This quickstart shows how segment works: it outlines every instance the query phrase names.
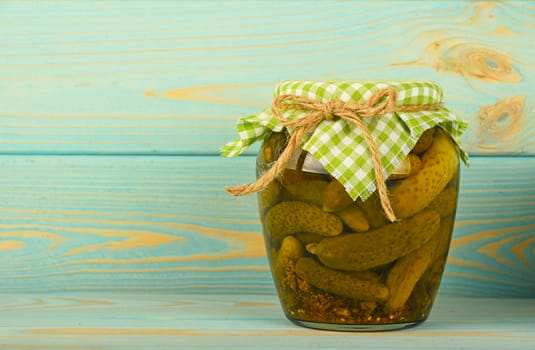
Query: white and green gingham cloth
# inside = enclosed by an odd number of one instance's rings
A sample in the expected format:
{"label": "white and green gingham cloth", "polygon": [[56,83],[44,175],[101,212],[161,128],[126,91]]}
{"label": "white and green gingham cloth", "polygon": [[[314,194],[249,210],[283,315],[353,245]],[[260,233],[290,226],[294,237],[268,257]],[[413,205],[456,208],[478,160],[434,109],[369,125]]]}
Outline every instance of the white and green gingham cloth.
{"label": "white and green gingham cloth", "polygon": [[[342,183],[352,198],[366,200],[376,189],[375,178],[371,154],[362,133],[355,125],[340,118],[329,121],[324,120],[318,126],[304,141],[301,147],[317,159],[332,176]],[[468,124],[458,118],[444,107],[439,110],[411,112],[395,112],[364,119],[368,129],[375,141],[379,152],[384,174],[386,178],[396,169],[414,146],[424,131],[439,125],[450,135],[460,148],[463,161],[467,164],[468,156],[460,147],[460,137],[467,128]],[[396,105],[431,104],[442,102],[443,94],[439,85],[433,82],[354,82],[284,81],[276,87],[275,96],[287,94],[306,97],[324,103],[334,99],[361,104],[366,102],[373,94],[382,89],[391,87],[395,88],[397,95]],[[221,155],[228,157],[238,156],[249,146],[257,141],[266,139],[273,132],[280,132],[285,128],[272,114],[270,108],[257,114],[239,119],[237,123],[238,139],[228,143],[221,148]],[[283,117],[292,120],[306,115],[308,111],[281,110]]]}

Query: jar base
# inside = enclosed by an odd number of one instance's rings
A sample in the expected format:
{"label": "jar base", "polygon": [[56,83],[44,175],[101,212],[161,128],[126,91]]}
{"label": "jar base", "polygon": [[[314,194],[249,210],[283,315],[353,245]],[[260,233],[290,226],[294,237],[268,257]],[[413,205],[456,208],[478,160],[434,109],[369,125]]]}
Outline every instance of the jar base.
{"label": "jar base", "polygon": [[384,324],[339,324],[327,323],[315,322],[292,319],[290,319],[293,323],[300,326],[313,329],[331,331],[356,332],[372,332],[391,331],[404,329],[413,327],[418,325],[424,321],[417,321],[400,323]]}

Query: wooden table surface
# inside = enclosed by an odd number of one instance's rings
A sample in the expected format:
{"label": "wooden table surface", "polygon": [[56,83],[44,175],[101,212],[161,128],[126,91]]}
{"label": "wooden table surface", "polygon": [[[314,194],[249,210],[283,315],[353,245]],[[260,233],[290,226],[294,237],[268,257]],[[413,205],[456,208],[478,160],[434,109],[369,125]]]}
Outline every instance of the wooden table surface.
{"label": "wooden table surface", "polygon": [[0,350],[38,349],[95,349],[104,350],[127,349],[229,349],[339,349],[485,349],[535,350],[535,299],[458,298],[439,295],[429,319],[416,327],[400,331],[380,332],[336,332],[312,330],[294,325],[283,316],[274,293],[258,294],[213,294],[139,293],[94,293],[14,294],[3,295],[0,304]]}

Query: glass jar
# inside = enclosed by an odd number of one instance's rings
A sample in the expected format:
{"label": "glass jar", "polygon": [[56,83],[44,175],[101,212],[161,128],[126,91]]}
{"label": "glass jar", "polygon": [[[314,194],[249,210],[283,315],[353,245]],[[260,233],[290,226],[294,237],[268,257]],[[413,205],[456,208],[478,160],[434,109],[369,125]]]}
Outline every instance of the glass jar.
{"label": "glass jar", "polygon": [[[417,325],[428,317],[441,280],[453,231],[459,184],[459,151],[447,133],[437,126],[424,132],[403,162],[386,181],[390,202],[398,220],[394,222],[387,221],[376,192],[364,201],[351,199],[341,184],[323,169],[320,163],[304,151],[298,152],[284,171],[257,195],[265,242],[273,278],[284,313],[293,323],[312,328],[334,330],[393,330]],[[287,142],[288,135],[284,132],[274,132],[263,142],[257,158],[257,176],[261,175],[275,161]]]}

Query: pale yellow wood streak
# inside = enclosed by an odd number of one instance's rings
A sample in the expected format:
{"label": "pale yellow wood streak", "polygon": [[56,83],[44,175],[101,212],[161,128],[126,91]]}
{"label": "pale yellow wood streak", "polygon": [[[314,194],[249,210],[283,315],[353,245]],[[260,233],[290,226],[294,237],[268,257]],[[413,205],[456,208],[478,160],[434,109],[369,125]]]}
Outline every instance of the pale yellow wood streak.
{"label": "pale yellow wood streak", "polygon": [[[124,120],[148,121],[171,120],[237,120],[235,115],[220,116],[191,114],[170,114],[160,113],[153,115],[139,115],[101,114],[97,115],[89,114],[76,114],[64,113],[45,114],[34,112],[30,112],[22,114],[16,113],[7,113],[0,110],[0,114],[9,116],[11,118],[19,120],[30,119],[41,119],[62,120],[67,119],[71,122],[74,120],[86,120],[90,121],[101,120],[109,121],[112,120],[120,122]],[[146,127],[146,125],[141,125],[141,127]],[[87,128],[87,123],[85,125]]]}
{"label": "pale yellow wood streak", "polygon": [[[535,201],[525,201],[525,199],[530,199],[534,197],[532,195],[528,195],[526,196],[508,196],[509,201],[506,202],[504,201],[492,203],[488,202],[484,203],[483,202],[477,203],[463,204],[464,206],[471,207],[475,207],[479,208],[484,207],[502,207],[508,203],[515,204],[519,204],[517,203],[521,201],[523,206],[528,207],[528,206],[532,207],[535,206]],[[514,218],[510,221],[517,221],[518,219],[519,218]],[[471,220],[473,222],[477,220]]]}
{"label": "pale yellow wood streak", "polygon": [[158,97],[158,92],[154,90],[147,90],[145,91],[144,92],[144,96],[147,97]]}
{"label": "pale yellow wood streak", "polygon": [[236,307],[272,307],[276,304],[265,302],[235,302],[234,305]]}
{"label": "pale yellow wood streak", "polygon": [[[80,185],[80,181],[69,181],[72,183],[79,184],[76,187],[89,189],[86,191],[75,191],[75,190],[64,193],[51,190],[54,189],[70,189],[74,187],[72,184],[58,185],[51,184],[38,193],[49,193],[69,195],[72,194],[88,196],[89,198],[91,199],[104,197],[107,194],[96,191],[89,191],[91,189],[101,189],[105,186],[99,184],[91,185]],[[172,190],[189,189],[193,186],[198,186],[203,177],[199,177],[197,181],[193,180],[176,181],[176,182],[161,186],[150,185],[144,186],[144,190],[147,192],[151,190]],[[112,193],[104,198],[123,200],[119,198],[130,198],[134,201],[137,199],[148,197],[154,197],[154,193]],[[216,195],[212,193],[184,193],[180,196],[188,197],[217,198],[221,198],[229,200],[228,202],[232,202],[227,194]],[[18,191],[14,190],[7,190],[2,193],[16,193],[28,196],[34,194],[37,198],[38,194]],[[113,184],[113,189],[127,189],[132,188],[132,185],[119,185]],[[10,188],[29,188],[29,184],[10,184]],[[203,185],[206,186],[212,185],[207,181],[202,181]],[[221,185],[219,190],[223,191],[223,185]],[[62,182],[70,182],[68,181],[62,180]],[[89,195],[94,195],[92,198]]]}
{"label": "pale yellow wood streak", "polygon": [[[484,24],[481,22],[487,22],[491,20],[495,20],[495,16],[492,12],[498,3],[499,2],[493,1],[483,1],[476,3],[477,5],[473,7],[471,16],[468,23],[472,26],[480,24],[480,25]],[[470,10],[470,7],[467,7],[466,10]]]}
{"label": "pale yellow wood streak", "polygon": [[[475,213],[457,213],[456,216],[457,220],[462,220],[469,217],[475,219],[480,218],[480,220],[489,217],[489,215],[495,215],[496,211],[491,209],[488,212],[482,211]],[[513,208],[508,208],[501,211],[500,212],[501,215],[514,217],[516,215],[525,215],[533,213],[533,209],[527,207],[525,208],[519,208],[521,209]]]}
{"label": "pale yellow wood streak", "polygon": [[[132,259],[92,259],[80,261],[72,261],[60,264],[57,266],[67,266],[85,264],[139,264],[180,262],[189,261],[214,261],[243,258],[261,258],[265,256],[265,248],[262,236],[256,232],[228,230],[216,228],[205,227],[191,224],[169,223],[163,223],[163,225],[181,230],[189,230],[226,242],[228,246],[227,250],[220,253],[202,254],[198,254],[183,256],[175,256],[151,257]],[[182,268],[163,268],[156,271],[177,271]],[[198,268],[186,268],[189,272]],[[138,272],[145,272],[149,270],[143,269]],[[242,270],[245,268],[240,266],[237,270]],[[213,268],[209,268],[205,271],[213,271]],[[125,272],[130,272],[134,270],[125,270]],[[231,271],[231,268],[223,271]]]}
{"label": "pale yellow wood streak", "polygon": [[[500,193],[513,193],[520,192],[520,187],[522,191],[529,192],[533,192],[535,189],[532,185],[533,185],[533,180],[531,179],[524,182],[520,181],[516,181],[515,177],[514,184],[518,186],[514,188],[500,188]],[[463,193],[490,193],[490,190],[486,189],[463,189]],[[513,198],[516,199],[527,198],[531,198],[534,196],[517,196]],[[492,180],[497,180],[496,178]],[[509,198],[511,197],[506,197]]]}
{"label": "pale yellow wood streak", "polygon": [[23,305],[24,304],[19,304],[5,305],[1,307],[0,312],[5,310],[22,309],[28,309],[32,308],[37,310],[50,309],[65,309],[76,308],[80,307],[83,308],[97,306],[105,306],[118,304],[118,302],[101,300],[84,298],[67,297],[57,296],[53,298],[48,298],[44,299],[40,298],[31,303]]}
{"label": "pale yellow wood streak", "polygon": [[482,253],[494,259],[504,265],[516,270],[520,269],[521,267],[509,260],[505,258],[500,255],[499,250],[506,244],[514,241],[525,236],[526,235],[512,235],[514,236],[507,237],[498,241],[489,243],[482,246],[477,249],[477,252]]}
{"label": "pale yellow wood streak", "polygon": [[47,304],[43,307],[46,308],[57,309],[66,308],[87,307],[98,306],[102,306],[113,305],[117,302],[106,301],[93,299],[69,298],[63,297],[58,297],[59,300],[68,302],[68,304],[64,304],[60,305],[56,304]]}
{"label": "pale yellow wood streak", "polygon": [[499,26],[495,28],[497,29],[494,30],[494,34],[497,35],[511,38],[517,35],[510,29],[502,25]]}
{"label": "pale yellow wood streak", "polygon": [[24,247],[24,242],[15,240],[8,240],[6,241],[0,241],[0,251],[5,250],[3,251],[11,250],[15,250],[20,249]]}
{"label": "pale yellow wood streak", "polygon": [[[103,346],[87,345],[69,345],[61,344],[63,345],[55,344],[40,344],[37,346],[29,344],[21,344],[5,343],[7,344],[2,343],[2,345],[6,347],[6,349],[33,350],[39,349],[41,350],[45,349],[60,350],[104,350]],[[52,340],[51,343],[55,343]],[[0,339],[2,339],[1,335]]]}
{"label": "pale yellow wood streak", "polygon": [[[256,232],[229,230],[207,227],[191,224],[186,224],[167,222],[159,223],[144,221],[118,221],[114,220],[107,223],[130,225],[158,225],[181,230],[188,230],[226,242],[228,246],[224,252],[208,254],[197,254],[185,256],[175,256],[151,257],[132,259],[112,259],[108,258],[66,262],[57,265],[57,267],[91,264],[121,264],[125,265],[132,264],[163,263],[189,261],[213,261],[242,258],[261,258],[265,256],[265,249],[262,236]],[[165,244],[178,240],[185,241],[183,237],[161,234],[149,231],[137,230],[91,229],[81,229],[57,226],[3,224],[0,228],[37,227],[41,228],[45,227],[49,230],[56,230],[89,234],[95,234],[110,237],[124,237],[123,241],[115,241],[83,247],[71,250],[67,255],[72,256],[83,252],[101,249],[108,249],[113,250],[122,249],[143,248]],[[161,271],[177,271],[181,268],[151,270],[147,269],[129,270],[97,270],[103,272],[138,272]],[[76,222],[78,219],[62,219],[66,221]],[[83,270],[87,272],[98,272],[95,270]],[[41,269],[34,266],[31,270]],[[188,272],[196,268],[187,268]],[[244,266],[237,269],[244,270]],[[86,222],[95,222],[90,219]],[[207,271],[213,271],[210,267]]]}
{"label": "pale yellow wood streak", "polygon": [[[102,284],[98,284],[79,286],[70,285],[62,287],[60,290],[72,292],[82,292],[93,291],[100,292],[104,290],[111,291],[120,291],[127,292],[131,291],[156,292],[161,292],[166,293],[170,292],[175,293],[182,293],[182,291],[190,290],[194,289],[196,291],[206,290],[209,294],[225,292],[224,293],[235,294],[238,289],[246,293],[258,294],[259,289],[265,290],[260,294],[268,294],[272,293],[272,289],[268,287],[266,288],[262,283],[256,284],[249,284],[250,280],[249,278],[240,277],[240,281],[245,281],[244,285],[240,283],[226,284],[213,284],[209,285],[201,284],[197,284],[176,290],[172,287],[167,286],[163,286],[157,283],[149,286],[144,286],[140,288],[129,286],[124,286],[114,285],[109,287],[102,287]],[[255,270],[247,268],[241,270],[237,268],[230,271],[260,271],[264,273],[268,270],[264,268],[257,267]],[[161,271],[157,270],[158,271],[141,271],[152,273]],[[222,272],[219,270],[207,271],[208,272]],[[225,277],[218,276],[219,279],[224,279]],[[179,271],[191,271],[184,269]],[[108,273],[113,273],[113,271],[109,271]],[[254,278],[258,280],[258,276]]]}
{"label": "pale yellow wood streak", "polygon": [[[532,279],[526,277],[525,275],[513,273],[489,267],[489,266],[484,264],[471,261],[462,260],[450,254],[448,257],[447,263],[452,265],[475,268],[480,270],[485,271],[491,272],[497,275],[501,275],[509,277],[513,277],[519,279],[528,281],[532,281]],[[485,279],[491,281],[497,281],[493,279]],[[503,283],[499,281],[497,283]]]}
{"label": "pale yellow wood streak", "polygon": [[492,268],[484,264],[471,261],[467,261],[457,258],[450,253],[448,257],[447,262],[448,264],[466,267],[476,268],[483,271],[488,271],[493,273],[498,274],[509,276],[512,274],[493,268]]}
{"label": "pale yellow wood streak", "polygon": [[[133,273],[139,274],[142,273],[156,273],[179,272],[217,272],[250,271],[267,271],[270,269],[265,266],[232,266],[230,267],[180,267],[158,268],[127,268],[119,269],[115,268],[107,269],[82,269],[74,271],[65,271],[31,275],[27,274],[23,275],[15,275],[3,277],[5,279],[28,279],[54,276],[75,275],[84,273],[97,274]],[[217,289],[222,287],[220,286],[208,286],[196,285],[196,287],[203,288],[212,288]],[[108,259],[97,260],[96,258],[93,262],[98,263],[104,262]],[[240,288],[258,288],[255,286],[240,286]],[[150,288],[151,290],[168,289],[168,287],[163,287],[161,288]],[[87,286],[80,289],[83,290],[87,290]],[[70,264],[64,264],[56,266],[65,266]],[[125,287],[124,290],[129,290],[130,287]],[[237,288],[234,286],[230,286],[227,288]],[[114,286],[114,290],[119,287]],[[76,290],[76,288],[72,288],[72,290]],[[144,287],[143,287],[143,289],[149,289]]]}
{"label": "pale yellow wood streak", "polygon": [[229,246],[229,251],[222,254],[210,255],[199,255],[180,257],[180,260],[196,260],[200,258],[203,260],[207,259],[212,260],[242,258],[259,258],[265,256],[265,248],[262,236],[256,232],[231,230],[201,226],[192,224],[178,223],[166,223],[166,226],[183,230],[190,230],[217,239],[225,241]]}
{"label": "pale yellow wood streak", "polygon": [[181,329],[173,328],[167,329],[143,328],[145,329],[137,328],[53,328],[49,329],[36,329],[26,330],[25,333],[30,334],[65,335],[77,335],[81,336],[85,335],[114,336],[122,335],[139,336],[198,336],[202,337],[209,336],[229,337],[242,336],[264,335],[268,336],[281,335],[297,335],[316,334],[318,333],[307,329],[285,330],[241,330],[233,331],[229,330],[223,331],[214,330],[210,331],[194,329]]}
{"label": "pale yellow wood streak", "polygon": [[531,280],[524,278],[524,279],[528,280],[528,284],[513,281],[509,280],[502,280],[481,276],[478,274],[463,273],[448,271],[444,273],[449,276],[458,278],[462,279],[466,281],[471,281],[476,280],[478,281],[489,282],[494,285],[497,286],[509,285],[518,287],[523,288],[532,286],[532,278]]}
{"label": "pale yellow wood streak", "polygon": [[83,252],[99,250],[100,249],[117,250],[121,250],[137,248],[145,248],[158,246],[172,243],[178,240],[185,241],[185,238],[171,235],[142,230],[130,230],[108,229],[83,229],[69,228],[69,231],[87,234],[94,234],[109,237],[122,237],[123,241],[111,241],[87,246],[71,250],[66,254],[69,256],[75,255]]}
{"label": "pale yellow wood streak", "polygon": [[[515,256],[527,267],[530,267],[530,265],[527,257],[525,252],[526,248],[533,244],[535,245],[535,237],[531,237],[531,238],[525,240],[513,246],[512,251]],[[531,254],[535,255],[535,246]]]}
{"label": "pale yellow wood streak", "polygon": [[[407,334],[402,334],[403,336],[414,337],[447,337],[448,339],[452,339],[449,337],[467,337],[471,338],[480,337],[488,337],[511,338],[515,338],[515,335],[510,335],[496,332],[474,331],[443,331],[445,332],[437,331],[432,331],[430,332],[407,332]],[[530,338],[535,338],[535,337],[528,337]],[[379,336],[379,333],[376,334]]]}
{"label": "pale yellow wood streak", "polygon": [[[513,216],[505,218],[488,219],[482,220],[464,220],[456,222],[455,225],[456,227],[469,226],[473,226],[482,225],[490,223],[514,223],[520,221],[531,221],[535,219],[535,216],[531,215],[527,215],[529,216],[524,216],[520,217],[520,216],[513,217]],[[461,240],[463,243],[465,239],[470,239],[471,236],[482,234],[489,235],[488,231],[481,231],[476,234],[464,237],[455,238],[455,240]],[[523,229],[524,226],[517,227],[518,230]],[[523,203],[527,205],[531,205],[531,203]],[[481,206],[481,203],[475,205]],[[501,204],[503,207],[503,203],[498,203]],[[480,238],[476,238],[475,241]],[[492,232],[490,235],[493,236]],[[487,203],[484,204],[487,206]],[[514,232],[516,229],[513,229]]]}
{"label": "pale yellow wood streak", "polygon": [[[67,335],[75,335],[82,336],[86,335],[97,336],[118,336],[122,335],[139,336],[204,336],[208,335],[204,332],[196,330],[178,329],[151,329],[129,328],[75,328],[77,329],[69,328],[57,328],[53,329],[35,329],[24,331],[28,334]],[[224,333],[219,334],[216,333],[212,334],[222,336],[226,334]]]}
{"label": "pale yellow wood streak", "polygon": [[[259,102],[253,102],[240,98],[243,94],[243,90],[249,87],[253,87],[269,84],[257,83],[255,84],[220,84],[204,86],[197,86],[175,89],[164,92],[161,97],[165,98],[201,102],[221,103],[228,104],[250,106],[255,106],[260,108],[264,108],[266,107],[265,103]],[[154,92],[148,92],[150,96]],[[270,87],[274,83],[269,83]]]}
{"label": "pale yellow wood streak", "polygon": [[[66,141],[47,141],[46,144],[49,145],[96,145],[94,144],[103,145],[131,145],[138,146],[140,142],[139,140],[125,141],[120,141],[116,140],[103,142],[103,141],[96,142],[93,140],[70,140]],[[44,143],[38,140],[34,141],[20,140],[22,141],[6,140],[2,140],[2,144],[17,145],[41,145]],[[210,140],[201,140],[194,142],[189,141],[188,144],[193,145],[213,145],[213,142]],[[177,142],[176,140],[166,142],[166,141],[157,140],[159,145],[169,145],[176,146]]]}
{"label": "pale yellow wood streak", "polygon": [[[117,237],[123,239],[120,241],[111,241],[99,244],[91,245],[71,250],[66,254],[70,256],[78,254],[82,252],[92,251],[100,249],[116,250],[125,249],[130,249],[144,247],[152,247],[171,243],[177,240],[185,241],[186,240],[182,237],[141,230],[104,229],[90,228],[92,229],[32,224],[27,225],[15,224],[0,224],[0,229],[16,229],[21,228],[25,229],[32,228],[43,229],[57,231],[65,231],[83,234],[98,235],[108,237]],[[40,231],[27,231],[26,235],[35,235],[48,238],[53,237],[59,236],[51,233],[44,233]]]}
{"label": "pale yellow wood streak", "polygon": [[[89,126],[87,121],[80,121],[72,122],[67,125],[58,125],[59,123],[52,124],[45,126],[37,124],[33,121],[24,122],[16,121],[15,127],[28,129],[27,135],[42,134],[44,133],[43,128],[58,130],[70,130],[79,128],[83,129],[108,130],[113,130],[118,134],[124,135],[124,133],[133,131],[142,132],[147,130],[147,125],[142,122],[136,125],[127,125],[118,120],[113,123],[99,124],[93,124]],[[150,123],[150,131],[156,133],[158,129],[163,134],[176,134],[176,130],[172,130],[178,127],[189,130],[193,128],[199,127],[197,121],[196,117],[187,117],[191,120],[182,119],[182,123],[179,125],[170,123],[166,124],[162,123],[152,122],[147,117],[147,123]],[[236,117],[230,118],[232,117],[212,118],[206,117],[201,120],[211,120],[218,121],[226,119],[227,120],[235,120]],[[225,129],[227,128],[217,125],[212,125],[206,124],[201,126],[206,129]],[[5,125],[0,124],[0,127],[4,127]],[[10,123],[10,127],[14,125]]]}
{"label": "pale yellow wood streak", "polygon": [[[240,257],[262,257],[264,250],[262,238],[257,232],[228,230],[197,225],[172,222],[163,222],[140,220],[114,220],[73,218],[72,215],[94,215],[98,217],[108,215],[116,216],[116,213],[84,212],[72,211],[68,212],[58,211],[49,211],[49,213],[65,215],[54,220],[66,223],[97,223],[102,225],[143,226],[156,226],[176,228],[182,230],[189,230],[227,242],[231,247],[241,251],[245,254]],[[115,236],[127,238],[120,242],[109,242],[109,249],[128,249],[138,247],[147,247],[171,243],[177,240],[186,241],[185,237],[163,234],[142,230],[94,229],[75,228],[64,226],[58,226],[34,224],[0,224],[0,229],[39,228],[88,234],[93,234],[111,237]],[[55,246],[65,239],[57,234],[37,231],[17,231],[0,234],[0,237],[36,236],[56,240]],[[158,217],[171,219],[189,217],[209,221],[211,218],[191,216],[154,214]],[[258,223],[258,220],[237,220],[221,218],[215,221],[241,223]],[[32,212],[43,214],[41,210],[18,210],[16,211]],[[73,250],[68,255],[79,254],[80,250]],[[126,213],[125,216],[137,216],[141,214]],[[27,220],[26,216],[20,218]]]}
{"label": "pale yellow wood streak", "polygon": [[[226,337],[245,336],[291,336],[302,335],[319,336],[318,332],[310,329],[294,329],[290,330],[268,329],[257,330],[253,329],[228,331],[189,329],[167,328],[61,328],[42,328],[38,329],[30,329],[23,332],[27,334],[56,335],[68,335],[117,336],[121,335],[138,336],[199,336],[203,337],[210,336]],[[395,334],[410,337],[449,337],[453,336],[464,337],[514,337],[514,335],[508,335],[496,332],[474,331],[444,331],[416,332],[407,331]],[[338,332],[322,332],[321,336],[327,337],[332,336],[339,336]],[[379,333],[370,333],[366,335],[380,338],[385,336],[385,334]]]}
{"label": "pale yellow wood streak", "polygon": [[[59,235],[47,232],[34,230],[20,230],[15,231],[9,231],[0,233],[0,237],[26,238],[30,238],[33,237],[46,239],[51,241],[47,249],[48,250],[56,249],[55,248],[66,240],[65,238]],[[27,228],[29,227],[25,225],[21,225],[18,227]],[[6,228],[6,225],[0,225],[0,228]]]}
{"label": "pale yellow wood streak", "polygon": [[[20,114],[0,111],[0,115],[7,115],[11,124],[29,128],[43,128],[44,122],[47,126],[53,124],[53,128],[66,129],[76,127],[87,128],[89,123],[91,129],[128,129],[147,128],[147,123],[151,123],[151,128],[177,128],[177,121],[183,122],[179,125],[181,126],[194,128],[199,126],[198,121],[220,121],[225,120],[232,121],[236,121],[236,115],[231,115],[190,114],[185,111],[179,114],[173,114],[159,113],[153,116],[143,115],[123,114],[103,114],[99,115],[79,114],[70,113],[66,114],[59,112],[55,114],[40,114],[29,112],[24,114]],[[106,124],[94,123],[99,120],[105,120]],[[69,120],[69,124],[62,124],[65,119]],[[135,124],[128,124],[123,121],[135,122]],[[169,120],[170,124],[164,124],[162,123]],[[192,124],[182,124],[187,121]],[[159,94],[154,91],[153,94]]]}
{"label": "pale yellow wood streak", "polygon": [[[453,237],[451,244],[451,252],[448,258],[448,263],[459,266],[472,267],[502,275],[513,276],[519,279],[530,281],[530,279],[521,274],[515,274],[508,271],[504,271],[494,268],[492,268],[484,264],[471,261],[467,261],[456,258],[454,253],[460,246],[480,242],[487,239],[491,239],[499,236],[514,233],[518,231],[529,231],[535,229],[535,224],[529,225],[519,226],[500,229],[481,231],[471,235],[463,237]],[[499,220],[484,220],[484,223],[493,222],[499,222],[516,221],[518,218],[507,220],[503,219]],[[483,223],[482,219],[479,221],[471,220],[472,224],[479,223]],[[466,225],[468,221],[464,221],[455,225]]]}
{"label": "pale yellow wood streak", "polygon": [[[80,223],[95,223],[96,219],[92,218],[116,217],[137,218],[143,217],[146,213],[131,212],[123,213],[99,211],[81,211],[71,210],[67,211],[57,210],[44,210],[0,208],[1,212],[18,213],[49,216],[54,215],[59,217],[54,219],[61,222]],[[151,217],[160,219],[179,220],[181,221],[188,220],[200,221],[205,222],[245,224],[259,224],[258,218],[252,219],[233,218],[230,212],[236,213],[237,209],[235,209],[228,212],[218,211],[221,216],[221,213],[228,215],[227,217],[222,217],[210,216],[211,212],[207,212],[205,216],[175,214],[153,213],[150,214]],[[158,225],[157,221],[146,221],[138,220],[130,221],[115,219],[98,219],[98,223],[107,224],[153,225]],[[29,216],[17,216],[9,215],[10,220],[29,221]],[[74,216],[89,217],[91,218],[74,218]],[[225,206],[230,206],[226,202]]]}

